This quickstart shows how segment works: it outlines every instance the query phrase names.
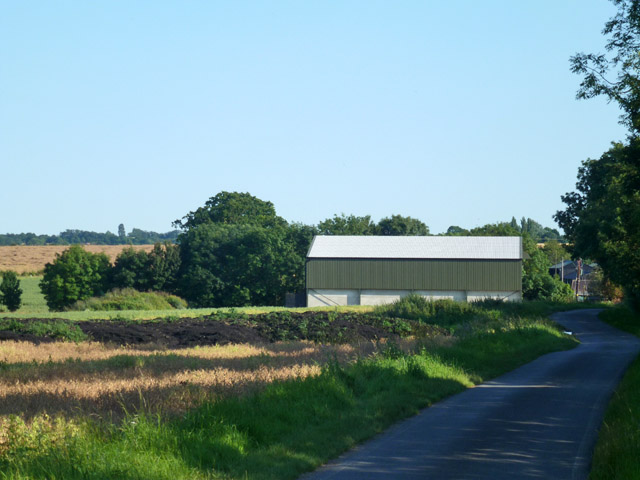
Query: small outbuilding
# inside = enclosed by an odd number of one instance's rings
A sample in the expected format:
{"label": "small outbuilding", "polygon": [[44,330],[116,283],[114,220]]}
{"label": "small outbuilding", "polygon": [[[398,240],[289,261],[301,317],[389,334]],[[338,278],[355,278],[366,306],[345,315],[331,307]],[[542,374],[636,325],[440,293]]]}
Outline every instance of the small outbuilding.
{"label": "small outbuilding", "polygon": [[308,306],[364,305],[375,305],[392,302],[410,293],[415,293],[433,299],[448,299],[468,301],[490,298],[508,301],[520,301],[522,297],[522,267],[523,253],[521,237],[408,236],[315,236],[306,259],[306,289]]}

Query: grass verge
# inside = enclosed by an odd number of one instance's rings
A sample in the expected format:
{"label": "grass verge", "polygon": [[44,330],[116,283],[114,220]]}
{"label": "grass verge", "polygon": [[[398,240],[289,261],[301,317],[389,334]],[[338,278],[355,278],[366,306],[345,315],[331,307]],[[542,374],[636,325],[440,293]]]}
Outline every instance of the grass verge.
{"label": "grass verge", "polygon": [[344,366],[332,361],[317,375],[297,380],[272,383],[260,392],[242,397],[228,397],[206,403],[180,417],[130,413],[123,422],[109,423],[89,419],[69,420],[40,417],[28,425],[16,416],[11,418],[6,429],[6,438],[0,449],[0,478],[110,478],[133,479],[225,478],[288,479],[311,470],[399,420],[416,413],[419,409],[477,383],[510,370],[546,352],[571,348],[575,341],[562,335],[550,322],[534,319],[518,319],[482,328],[471,328],[451,347],[422,347],[410,355],[391,344],[379,354]]}
{"label": "grass verge", "polygon": [[[629,368],[615,392],[606,412],[595,449],[592,461],[592,468],[589,476],[590,480],[599,480],[620,479],[629,480],[640,479],[640,357],[638,357]],[[640,315],[623,306],[620,306],[601,312],[600,318],[615,327],[640,336]]]}

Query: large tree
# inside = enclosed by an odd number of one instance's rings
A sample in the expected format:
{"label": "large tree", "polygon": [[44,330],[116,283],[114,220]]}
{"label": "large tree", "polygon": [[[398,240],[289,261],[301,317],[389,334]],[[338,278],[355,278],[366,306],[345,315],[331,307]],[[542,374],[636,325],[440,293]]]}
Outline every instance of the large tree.
{"label": "large tree", "polygon": [[573,245],[574,254],[597,261],[607,278],[624,287],[629,297],[636,305],[640,307],[640,139],[632,138],[628,144],[616,144],[598,160],[585,160],[579,170],[576,191],[562,195],[562,201],[567,205],[566,209],[555,214],[555,219],[565,231],[569,240]]}
{"label": "large tree", "polygon": [[316,228],[298,224],[290,225],[277,215],[272,203],[261,200],[246,193],[222,192],[213,197],[202,207],[184,217],[183,221],[175,222],[184,230],[179,239],[181,264],[178,277],[178,290],[193,306],[206,307],[257,305],[282,305],[286,292],[298,291],[304,288],[304,276],[305,256]]}
{"label": "large tree", "polygon": [[103,253],[92,253],[85,251],[80,245],[74,245],[60,254],[57,254],[54,261],[45,265],[44,274],[40,287],[45,297],[46,303],[51,310],[61,310],[79,300],[83,300],[90,297],[104,294],[108,287],[108,278],[111,266],[108,257]]}
{"label": "large tree", "polygon": [[300,272],[300,260],[296,254],[292,242],[288,241],[286,229],[267,229],[263,227],[250,225],[230,225],[206,223],[190,229],[182,236],[180,249],[182,261],[179,290],[191,305],[198,307],[212,307],[262,305],[281,305],[284,301],[284,294],[288,291],[293,291],[297,286],[296,277]]}

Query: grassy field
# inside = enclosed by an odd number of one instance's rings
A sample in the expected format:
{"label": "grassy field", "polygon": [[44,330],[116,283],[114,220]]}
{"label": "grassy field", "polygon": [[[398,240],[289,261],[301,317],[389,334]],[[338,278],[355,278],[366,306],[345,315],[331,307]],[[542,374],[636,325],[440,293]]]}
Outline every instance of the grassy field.
{"label": "grassy field", "polygon": [[563,335],[553,324],[534,313],[554,307],[548,304],[462,306],[452,303],[422,319],[454,331],[454,335],[342,346],[297,342],[252,346],[203,347],[175,350],[116,348],[90,342],[30,344],[10,341],[0,342],[0,478],[118,478],[129,479],[234,478],[281,479],[294,478],[433,402],[530,361],[543,353],[575,346],[575,340]]}
{"label": "grassy field", "polygon": [[[46,304],[45,299],[40,290],[39,286],[42,276],[37,275],[19,276],[21,287],[23,291],[21,308],[15,312],[8,312],[4,306],[0,306],[0,315],[9,318],[29,318],[33,317],[44,318],[62,318],[76,321],[102,319],[116,319],[139,320],[151,319],[170,316],[188,318],[194,318],[210,314],[215,311],[230,311],[230,308],[217,309],[212,308],[169,310],[160,310],[100,311],[84,311],[50,312]],[[305,311],[309,310],[328,311],[335,310],[335,307],[316,307],[312,309],[302,308],[288,309],[284,307],[244,307],[232,309],[236,311],[255,314],[286,310],[295,311]],[[340,311],[347,311],[364,312],[371,311],[374,307],[364,306],[351,306],[347,307],[340,307]]]}
{"label": "grassy field", "polygon": [[[640,479],[640,356],[629,368],[617,389],[608,407],[594,453],[590,480],[633,480]],[[601,312],[600,318],[616,327],[634,334],[640,337],[640,315],[632,312],[623,306]]]}
{"label": "grassy field", "polygon": [[[19,274],[42,272],[46,263],[51,263],[54,259],[56,254],[61,253],[70,246],[0,246],[0,271],[7,270],[12,270]],[[84,245],[83,248],[92,253],[105,253],[114,262],[115,258],[128,245]],[[153,245],[134,245],[133,248],[137,250],[144,250],[148,252],[153,249]]]}

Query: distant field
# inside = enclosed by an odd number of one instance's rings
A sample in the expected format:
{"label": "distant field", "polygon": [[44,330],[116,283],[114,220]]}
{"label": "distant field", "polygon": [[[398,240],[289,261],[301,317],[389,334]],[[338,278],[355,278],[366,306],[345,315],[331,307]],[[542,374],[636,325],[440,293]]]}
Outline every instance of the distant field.
{"label": "distant field", "polygon": [[[11,270],[20,274],[27,273],[39,272],[43,270],[46,263],[51,263],[54,259],[56,254],[65,251],[70,246],[0,246],[0,271],[5,270]],[[127,245],[84,245],[83,248],[87,251],[94,253],[102,252],[106,254],[113,263],[115,258]],[[153,249],[153,245],[134,245],[133,248],[137,250],[143,250],[148,252]]]}

